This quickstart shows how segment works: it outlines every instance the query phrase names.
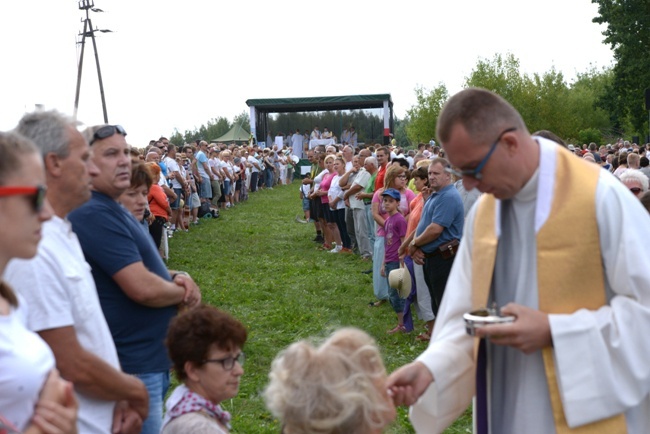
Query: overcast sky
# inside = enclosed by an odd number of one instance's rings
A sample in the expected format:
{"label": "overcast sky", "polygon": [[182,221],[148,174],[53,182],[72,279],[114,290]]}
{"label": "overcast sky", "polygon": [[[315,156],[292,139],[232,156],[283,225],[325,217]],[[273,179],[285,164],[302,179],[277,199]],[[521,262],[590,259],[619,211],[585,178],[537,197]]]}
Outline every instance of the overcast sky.
{"label": "overcast sky", "polygon": [[[128,142],[143,147],[152,138],[198,127],[214,117],[224,116],[230,120],[247,109],[246,99],[391,93],[396,115],[401,119],[415,102],[414,88],[419,85],[429,89],[443,82],[452,94],[458,91],[479,58],[490,59],[497,53],[511,53],[520,59],[523,73],[542,73],[553,67],[563,72],[568,81],[593,65],[599,68],[612,64],[612,51],[602,43],[602,26],[592,23],[598,8],[588,0],[547,0],[539,3],[516,0],[472,0],[448,2],[401,0],[392,2],[363,0],[298,1],[130,0],[95,0],[95,5],[106,13],[90,13],[95,27],[115,32],[96,35],[110,123],[121,123],[129,133]],[[7,0],[0,2],[0,130],[13,128],[25,111],[32,111],[36,103],[73,114],[78,55],[77,34],[82,30],[82,14],[76,0]],[[78,118],[89,125],[103,122],[93,51],[87,39]]]}

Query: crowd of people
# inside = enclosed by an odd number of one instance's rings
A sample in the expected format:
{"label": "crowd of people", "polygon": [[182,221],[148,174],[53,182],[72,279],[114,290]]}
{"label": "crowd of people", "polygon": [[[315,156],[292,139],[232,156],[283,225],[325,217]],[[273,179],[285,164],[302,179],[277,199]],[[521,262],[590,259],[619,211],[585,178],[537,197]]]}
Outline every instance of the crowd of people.
{"label": "crowd of people", "polygon": [[[357,255],[371,267],[374,299],[367,306],[373,310],[389,302],[395,317],[387,320],[387,334],[414,331],[413,309],[425,326],[415,339],[429,344],[419,359],[388,375],[374,340],[360,329],[341,329],[319,346],[303,340],[280,352],[273,363],[264,395],[269,410],[281,421],[283,433],[380,433],[395,417],[395,405],[412,405],[411,419],[417,432],[440,432],[476,398],[474,423],[480,433],[562,432],[569,427],[586,426],[594,432],[646,433],[649,428],[650,375],[642,362],[650,351],[643,343],[650,302],[650,276],[643,264],[648,252],[647,237],[648,148],[622,141],[603,147],[565,145],[550,132],[529,133],[518,112],[497,94],[470,88],[452,97],[442,110],[437,127],[443,148],[428,143],[406,153],[392,146],[317,145],[306,152],[312,167],[299,184],[306,223],[314,223],[315,239],[326,254]],[[53,110],[25,114],[14,131],[0,134],[0,320],[6,323],[0,334],[0,428],[9,433],[228,433],[232,416],[219,404],[237,395],[245,361],[246,326],[228,314],[201,302],[201,291],[188,272],[167,269],[159,245],[175,231],[188,230],[204,214],[227,212],[256,191],[291,182],[296,164],[292,148],[209,144],[203,141],[178,148],[162,136],[140,153],[128,145],[123,126],[98,124],[79,132],[76,122]],[[463,314],[484,306],[497,306],[497,314],[514,317],[513,323],[478,328],[479,345],[464,331]],[[390,275],[401,270],[410,282],[410,293],[403,294]],[[171,365],[181,384],[168,397]],[[583,354],[594,355],[589,365],[574,363]]]}

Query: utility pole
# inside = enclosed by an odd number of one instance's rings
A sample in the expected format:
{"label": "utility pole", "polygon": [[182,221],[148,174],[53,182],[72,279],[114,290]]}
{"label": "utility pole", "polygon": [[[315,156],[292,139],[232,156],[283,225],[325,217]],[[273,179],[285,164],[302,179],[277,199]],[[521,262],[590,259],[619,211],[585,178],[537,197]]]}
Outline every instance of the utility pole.
{"label": "utility pole", "polygon": [[78,70],[74,108],[74,117],[76,120],[79,105],[80,91],[86,37],[90,37],[92,41],[98,77],[104,119],[104,123],[108,123],[108,119],[103,85],[97,47],[94,33],[97,31],[104,33],[112,32],[109,30],[92,28],[92,23],[89,15],[89,11],[98,12],[104,12],[100,9],[94,7],[94,0],[79,0],[79,10],[85,10],[86,18],[82,20],[84,24],[83,31],[78,35],[82,38],[78,42],[81,46],[80,56],[78,62]]}

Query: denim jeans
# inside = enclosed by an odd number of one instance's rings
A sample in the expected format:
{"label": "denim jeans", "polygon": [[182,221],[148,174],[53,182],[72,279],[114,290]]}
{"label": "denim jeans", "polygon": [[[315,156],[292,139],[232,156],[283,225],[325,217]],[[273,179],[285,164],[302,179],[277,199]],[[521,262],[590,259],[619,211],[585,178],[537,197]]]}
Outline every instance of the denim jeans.
{"label": "denim jeans", "polygon": [[372,205],[365,205],[365,210],[367,221],[368,233],[368,237],[371,248],[375,249],[374,248],[376,233],[376,223],[372,215]]}
{"label": "denim jeans", "polygon": [[398,291],[390,287],[388,283],[388,277],[391,271],[400,268],[400,264],[398,260],[393,262],[385,262],[384,266],[386,281],[389,288],[389,300],[391,305],[393,309],[396,313],[403,313],[404,309],[405,300],[399,297]]}
{"label": "denim jeans", "polygon": [[385,251],[384,248],[384,242],[385,240],[383,236],[376,236],[373,253],[373,288],[375,297],[379,300],[387,300],[389,297],[388,290],[389,288],[387,279],[380,274],[381,265],[383,264]]}
{"label": "denim jeans", "polygon": [[265,184],[267,188],[271,188],[273,185],[273,176],[274,172],[273,171],[270,167],[266,167],[265,170]]}
{"label": "denim jeans", "polygon": [[133,375],[143,381],[147,389],[149,396],[149,415],[143,424],[141,434],[159,434],[162,427],[164,398],[169,388],[170,382],[170,375],[168,370],[164,372],[138,374]]}

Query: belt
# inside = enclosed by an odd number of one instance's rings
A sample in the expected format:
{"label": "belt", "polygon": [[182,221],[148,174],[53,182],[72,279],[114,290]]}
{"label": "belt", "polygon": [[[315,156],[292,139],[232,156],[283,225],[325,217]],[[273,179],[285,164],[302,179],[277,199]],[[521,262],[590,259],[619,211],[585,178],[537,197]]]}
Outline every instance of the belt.
{"label": "belt", "polygon": [[365,203],[363,204],[367,206],[373,204],[370,202],[367,203],[363,202]]}

